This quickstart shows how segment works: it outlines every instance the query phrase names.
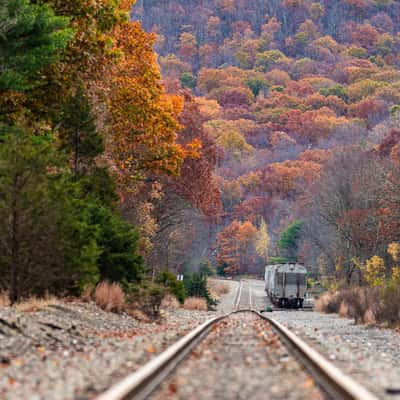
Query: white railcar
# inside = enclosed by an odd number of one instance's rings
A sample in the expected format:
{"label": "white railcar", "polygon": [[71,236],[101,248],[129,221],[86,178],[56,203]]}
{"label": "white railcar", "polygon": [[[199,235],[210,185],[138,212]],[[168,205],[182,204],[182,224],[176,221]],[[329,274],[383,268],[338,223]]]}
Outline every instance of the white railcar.
{"label": "white railcar", "polygon": [[302,308],[307,289],[307,270],[302,264],[286,263],[288,264],[267,265],[265,269],[265,289],[272,302],[280,307],[285,307]]}

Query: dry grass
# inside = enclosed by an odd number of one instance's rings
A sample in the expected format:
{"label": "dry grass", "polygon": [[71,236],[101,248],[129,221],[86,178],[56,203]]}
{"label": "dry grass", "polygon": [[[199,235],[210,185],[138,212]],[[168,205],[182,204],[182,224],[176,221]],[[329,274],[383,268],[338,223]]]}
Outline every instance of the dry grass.
{"label": "dry grass", "polygon": [[343,301],[340,305],[339,310],[338,312],[339,316],[344,317],[348,317],[349,313],[349,306],[344,302]]}
{"label": "dry grass", "polygon": [[338,313],[340,308],[341,303],[341,299],[339,299],[338,294],[336,291],[335,293],[329,292],[324,292],[318,299],[315,303],[315,307],[316,311],[327,313]]}
{"label": "dry grass", "polygon": [[80,297],[83,302],[88,303],[94,299],[95,287],[94,285],[90,284],[84,286],[82,293]]}
{"label": "dry grass", "polygon": [[207,302],[204,298],[194,297],[190,297],[185,300],[183,307],[184,309],[189,310],[207,311],[208,309]]}
{"label": "dry grass", "polygon": [[161,308],[163,309],[174,310],[179,309],[181,305],[180,304],[178,300],[177,300],[175,296],[169,294],[165,296],[161,303]]}
{"label": "dry grass", "polygon": [[331,292],[324,293],[315,303],[315,307],[317,311],[328,313],[338,313],[340,316],[354,319],[356,323],[377,324],[386,324],[394,327],[400,320],[400,288],[390,288],[353,287],[346,289],[342,289],[333,293]]}
{"label": "dry grass", "polygon": [[0,292],[0,308],[8,307],[10,305],[9,296],[8,292]]}
{"label": "dry grass", "polygon": [[33,297],[30,298],[22,301],[21,302],[16,304],[16,310],[20,312],[36,312],[44,309],[51,305],[56,305],[60,303],[60,301],[57,297],[49,295],[47,295],[47,296],[43,298]]}
{"label": "dry grass", "polygon": [[221,280],[215,279],[209,279],[208,282],[208,288],[212,297],[216,298],[220,298],[222,295],[227,294],[230,292],[231,288],[230,284],[227,282]]}
{"label": "dry grass", "polygon": [[154,320],[150,319],[145,313],[137,308],[128,307],[126,311],[130,316],[139,321],[147,323],[154,322]]}
{"label": "dry grass", "polygon": [[107,282],[101,282],[96,287],[94,296],[96,304],[101,308],[107,311],[119,313],[125,309],[125,296],[122,287],[117,283],[113,283],[111,284]]}

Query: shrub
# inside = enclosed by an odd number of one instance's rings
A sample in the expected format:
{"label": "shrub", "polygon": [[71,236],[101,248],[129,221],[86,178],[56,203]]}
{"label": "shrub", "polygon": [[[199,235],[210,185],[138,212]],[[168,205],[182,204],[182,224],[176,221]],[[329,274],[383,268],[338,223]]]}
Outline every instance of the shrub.
{"label": "shrub", "polygon": [[355,323],[364,322],[364,316],[369,308],[369,298],[368,294],[364,288],[352,288],[350,289],[346,289],[339,292],[338,296],[342,303],[347,309],[347,317],[354,318]]}
{"label": "shrub", "polygon": [[129,296],[128,296],[130,307],[135,306],[137,307],[148,316],[153,319],[160,317],[160,311],[161,305],[164,299],[168,293],[168,289],[161,285],[155,283],[149,282],[144,282],[140,287],[131,285],[128,289]]}
{"label": "shrub", "polygon": [[354,319],[356,323],[386,323],[390,325],[394,325],[400,321],[400,287],[390,283],[385,287],[358,287],[342,289],[333,293],[328,292],[322,295],[316,302],[315,306],[317,311],[328,313],[338,313],[340,316]]}
{"label": "shrub", "polygon": [[161,303],[161,309],[166,309],[175,310],[180,308],[180,304],[176,297],[170,294],[167,294],[164,298]]}
{"label": "shrub", "polygon": [[200,265],[199,271],[200,275],[210,277],[208,276],[213,276],[215,273],[209,260],[205,260],[201,262]]}
{"label": "shrub", "polygon": [[381,291],[382,300],[377,318],[377,322],[386,322],[392,325],[398,323],[400,320],[400,286],[389,282],[389,285]]}
{"label": "shrub", "polygon": [[270,257],[268,260],[268,264],[284,264],[290,261],[288,260],[290,259],[283,257]]}
{"label": "shrub", "polygon": [[123,290],[120,284],[115,283],[102,282],[97,285],[95,292],[95,301],[98,306],[103,309],[107,311],[121,313],[125,307],[125,295]]}
{"label": "shrub", "polygon": [[199,274],[194,274],[190,275],[186,275],[184,279],[185,289],[186,287],[186,292],[188,297],[193,297],[204,298],[206,301],[209,309],[213,309],[213,307],[217,304],[216,300],[212,298],[209,292],[207,284],[207,277]]}
{"label": "shrub", "polygon": [[221,276],[225,276],[226,274],[225,270],[226,270],[227,267],[228,269],[228,264],[224,263],[223,264],[219,264],[217,267],[217,271],[216,269],[217,275]]}
{"label": "shrub", "polygon": [[218,280],[214,279],[210,279],[209,281],[208,279],[208,287],[210,292],[212,296],[217,297],[219,297],[230,292],[230,285],[225,281]]}
{"label": "shrub", "polygon": [[319,299],[315,302],[315,309],[320,312],[329,313],[338,313],[340,308],[341,302],[338,292],[327,292],[323,294],[322,294]]}
{"label": "shrub", "polygon": [[178,301],[182,304],[184,303],[186,296],[186,291],[184,283],[182,281],[178,281],[175,275],[169,272],[164,271],[157,277],[157,282],[166,288],[171,294],[175,296]]}
{"label": "shrub", "polygon": [[190,297],[185,300],[184,307],[184,309],[189,310],[193,310],[206,311],[208,310],[208,306],[207,301],[205,298],[195,297]]}

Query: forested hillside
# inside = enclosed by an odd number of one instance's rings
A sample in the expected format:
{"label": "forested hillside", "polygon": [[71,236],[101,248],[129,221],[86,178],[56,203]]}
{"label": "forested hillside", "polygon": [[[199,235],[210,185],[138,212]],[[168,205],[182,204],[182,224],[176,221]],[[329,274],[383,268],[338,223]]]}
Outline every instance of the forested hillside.
{"label": "forested hillside", "polygon": [[386,250],[396,248],[400,232],[398,222],[400,184],[399,180],[400,38],[399,31],[400,3],[390,0],[278,0],[268,1],[258,0],[150,1],[142,0],[133,9],[133,18],[141,21],[146,29],[157,33],[156,47],[164,79],[172,92],[178,86],[191,90],[202,115],[206,132],[216,142],[218,158],[215,174],[222,195],[223,211],[217,237],[217,260],[226,270],[245,272],[260,268],[268,256],[298,259],[319,270],[325,275],[359,283],[375,279],[367,274],[390,277],[397,260],[397,252],[392,258]]}
{"label": "forested hillside", "polygon": [[[151,298],[160,301],[167,290],[174,293],[182,303],[186,295],[203,295],[211,305],[204,278],[215,269],[222,274],[260,272],[266,262],[299,260],[329,281],[342,284],[399,285],[400,215],[400,3],[389,0],[285,0],[261,1],[227,0],[179,1],[75,0],[71,2],[24,0],[4,0],[0,7],[0,221],[0,290],[7,290],[12,303],[28,296],[49,293],[78,295],[104,281],[117,282],[130,298]],[[184,272],[188,280],[181,284],[173,274]]]}

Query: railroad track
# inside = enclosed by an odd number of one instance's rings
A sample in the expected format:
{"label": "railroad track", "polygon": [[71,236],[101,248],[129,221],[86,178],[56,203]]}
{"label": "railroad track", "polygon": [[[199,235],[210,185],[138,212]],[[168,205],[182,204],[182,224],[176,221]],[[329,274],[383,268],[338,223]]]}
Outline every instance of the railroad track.
{"label": "railroad track", "polygon": [[[154,399],[154,400],[174,398],[181,382],[186,394],[175,398],[179,399],[193,397],[190,393],[190,385],[194,384],[193,393],[200,398],[232,398],[229,392],[236,383],[235,369],[239,371],[237,377],[240,382],[241,374],[248,375],[245,385],[234,390],[247,391],[252,384],[256,393],[263,393],[262,397],[257,397],[251,392],[236,398],[264,398],[268,390],[275,390],[276,398],[284,398],[364,400],[376,400],[377,398],[363,387],[344,374],[298,337],[275,320],[260,313],[252,308],[253,296],[251,285],[241,282],[238,288],[234,305],[235,310],[231,313],[211,319],[189,333],[141,368],[99,396],[96,400]],[[287,397],[279,389],[290,381],[290,390],[304,390],[306,393]],[[218,392],[218,385],[221,386],[225,374],[230,374],[229,384],[224,387],[223,391]],[[204,379],[208,386],[216,386],[215,392],[206,392]],[[231,357],[239,357],[246,365],[237,365]],[[302,382],[308,382],[309,386],[303,388]],[[214,354],[209,348],[217,348]],[[289,363],[283,368],[281,362]],[[287,370],[293,371],[287,376]],[[205,376],[199,380],[200,374]]]}

